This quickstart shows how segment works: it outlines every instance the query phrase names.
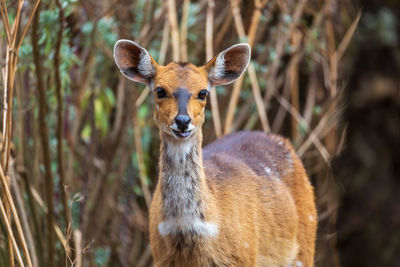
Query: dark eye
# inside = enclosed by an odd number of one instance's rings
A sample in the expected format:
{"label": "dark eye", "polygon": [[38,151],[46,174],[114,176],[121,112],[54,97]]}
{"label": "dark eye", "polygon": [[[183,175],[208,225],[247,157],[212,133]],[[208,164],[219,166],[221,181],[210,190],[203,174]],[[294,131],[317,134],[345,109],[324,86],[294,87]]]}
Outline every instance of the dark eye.
{"label": "dark eye", "polygon": [[203,100],[205,100],[206,96],[207,98],[208,92],[207,90],[201,90],[198,95],[198,99]]}
{"label": "dark eye", "polygon": [[168,97],[167,96],[167,93],[166,92],[163,88],[159,87],[158,86],[155,90],[157,94],[157,96],[159,99],[164,98]]}

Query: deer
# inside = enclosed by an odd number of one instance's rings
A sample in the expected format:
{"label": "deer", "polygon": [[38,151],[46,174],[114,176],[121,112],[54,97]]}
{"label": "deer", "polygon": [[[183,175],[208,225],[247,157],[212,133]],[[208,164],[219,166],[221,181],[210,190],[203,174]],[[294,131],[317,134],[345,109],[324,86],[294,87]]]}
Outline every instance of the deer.
{"label": "deer", "polygon": [[216,85],[226,85],[234,82],[244,73],[250,61],[252,51],[247,43],[235,44],[220,53],[203,66],[197,66],[188,62],[171,62],[164,66],[157,63],[145,48],[132,41],[123,39],[116,42],[114,49],[114,58],[117,66],[122,74],[134,82],[146,84],[154,95],[154,120],[160,133],[159,177],[153,196],[149,213],[149,223],[150,243],[155,266],[313,266],[317,223],[317,217],[312,186],[301,161],[296,155],[295,150],[287,139],[275,134],[258,131],[243,131],[227,135],[202,148],[202,128],[205,118],[205,108],[208,94]]}

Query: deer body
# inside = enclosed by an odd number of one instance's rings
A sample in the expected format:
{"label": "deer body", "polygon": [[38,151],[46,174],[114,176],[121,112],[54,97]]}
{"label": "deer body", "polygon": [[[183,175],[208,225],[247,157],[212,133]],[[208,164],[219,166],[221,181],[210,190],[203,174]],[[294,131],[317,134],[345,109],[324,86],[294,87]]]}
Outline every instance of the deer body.
{"label": "deer body", "polygon": [[143,48],[131,41],[123,40],[116,44],[114,56],[122,73],[132,80],[147,83],[153,91],[156,98],[155,120],[160,130],[161,143],[159,167],[159,178],[150,209],[150,241],[156,266],[313,266],[314,248],[316,225],[316,213],[312,188],[301,162],[288,141],[276,135],[259,132],[239,132],[222,138],[202,149],[202,137],[201,126],[204,120],[205,97],[211,85],[224,84],[234,81],[243,73],[248,64],[250,51],[248,46],[244,44],[234,46],[222,52],[205,66],[197,67],[189,63],[171,63],[166,66],[159,66]]}

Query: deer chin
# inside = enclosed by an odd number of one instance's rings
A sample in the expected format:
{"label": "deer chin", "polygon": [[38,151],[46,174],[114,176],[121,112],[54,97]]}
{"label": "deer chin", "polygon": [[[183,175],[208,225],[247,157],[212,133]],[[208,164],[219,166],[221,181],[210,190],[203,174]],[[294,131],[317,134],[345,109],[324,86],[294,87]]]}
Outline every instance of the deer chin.
{"label": "deer chin", "polygon": [[169,126],[169,128],[170,135],[172,135],[175,139],[182,140],[186,140],[190,138],[193,134],[195,132],[195,128],[193,124],[189,124],[188,128],[182,131],[182,130],[178,128],[176,124],[175,123]]}
{"label": "deer chin", "polygon": [[183,139],[187,139],[190,136],[192,131],[179,131],[173,130],[174,135],[178,137],[179,138]]}

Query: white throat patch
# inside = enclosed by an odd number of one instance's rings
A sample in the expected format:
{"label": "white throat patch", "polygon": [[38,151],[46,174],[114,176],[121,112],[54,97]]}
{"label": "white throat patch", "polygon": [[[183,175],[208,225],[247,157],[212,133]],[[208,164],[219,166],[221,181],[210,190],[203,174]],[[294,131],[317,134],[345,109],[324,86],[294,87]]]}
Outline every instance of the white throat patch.
{"label": "white throat patch", "polygon": [[194,233],[200,235],[204,237],[215,237],[218,233],[218,227],[216,223],[210,222],[206,222],[198,218],[189,218],[191,217],[186,218],[173,218],[162,222],[158,225],[158,229],[161,235],[165,236],[167,235],[179,233]]}
{"label": "white throat patch", "polygon": [[201,194],[201,181],[203,173],[201,169],[202,164],[195,137],[189,140],[181,142],[171,142],[163,144],[163,148],[161,172],[161,186],[163,202],[164,221],[158,225],[159,233],[164,236],[176,233],[191,234],[197,234],[206,237],[212,237],[218,234],[218,227],[216,223],[204,221],[205,202]]}

